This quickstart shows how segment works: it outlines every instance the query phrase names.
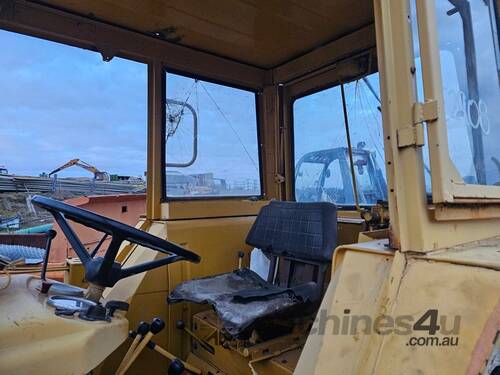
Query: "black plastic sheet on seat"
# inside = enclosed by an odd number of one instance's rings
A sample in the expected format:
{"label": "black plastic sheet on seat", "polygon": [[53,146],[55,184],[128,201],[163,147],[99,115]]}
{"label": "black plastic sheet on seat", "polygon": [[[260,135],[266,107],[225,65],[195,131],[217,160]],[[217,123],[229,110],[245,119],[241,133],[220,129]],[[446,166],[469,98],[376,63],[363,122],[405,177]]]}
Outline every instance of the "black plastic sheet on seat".
{"label": "black plastic sheet on seat", "polygon": [[261,319],[276,317],[292,312],[300,312],[307,309],[308,305],[319,300],[320,296],[316,283],[311,282],[292,288],[281,288],[267,282],[251,270],[245,268],[237,271],[214,276],[183,282],[174,289],[168,298],[168,303],[174,303],[186,301],[202,304],[208,303],[214,307],[226,331],[233,337],[238,337],[248,330]]}

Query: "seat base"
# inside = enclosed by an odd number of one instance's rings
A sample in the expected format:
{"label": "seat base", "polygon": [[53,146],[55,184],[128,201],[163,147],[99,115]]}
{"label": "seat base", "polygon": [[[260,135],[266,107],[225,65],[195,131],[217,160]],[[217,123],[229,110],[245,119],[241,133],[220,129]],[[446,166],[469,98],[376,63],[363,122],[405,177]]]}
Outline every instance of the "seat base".
{"label": "seat base", "polygon": [[[203,338],[215,349],[214,353],[208,351],[194,340],[191,355],[199,359],[196,365],[201,368],[212,366],[216,371],[210,370],[215,374],[247,375],[251,373],[249,361],[258,374],[292,375],[304,344],[307,338],[307,324],[295,327],[294,332],[263,341],[251,342],[253,340],[227,340],[224,334],[224,329],[216,313],[212,310],[207,310],[193,315],[192,329],[197,336]],[[268,357],[261,361],[261,357]],[[276,356],[270,355],[274,352]]]}
{"label": "seat base", "polygon": [[231,336],[237,338],[249,337],[252,329],[261,324],[269,326],[271,321],[275,320],[292,319],[297,316],[306,316],[313,312],[320,297],[320,292],[316,283],[310,282],[290,288],[283,288],[267,282],[251,270],[244,268],[232,272],[210,277],[186,281],[177,286],[168,297],[168,303],[174,303],[185,301],[203,304],[208,303],[214,308],[226,332]]}

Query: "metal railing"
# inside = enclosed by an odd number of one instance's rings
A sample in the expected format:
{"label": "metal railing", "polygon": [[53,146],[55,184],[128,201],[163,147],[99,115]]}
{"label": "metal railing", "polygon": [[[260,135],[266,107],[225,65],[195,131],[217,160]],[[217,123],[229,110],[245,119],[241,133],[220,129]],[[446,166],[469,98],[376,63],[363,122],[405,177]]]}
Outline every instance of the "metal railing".
{"label": "metal railing", "polygon": [[129,182],[114,183],[112,182],[102,182],[93,180],[89,181],[81,181],[69,179],[52,179],[40,177],[10,176],[0,176],[0,192],[22,192],[37,193],[64,191],[69,192],[85,194],[89,193],[98,194],[140,193],[145,191],[145,184]]}

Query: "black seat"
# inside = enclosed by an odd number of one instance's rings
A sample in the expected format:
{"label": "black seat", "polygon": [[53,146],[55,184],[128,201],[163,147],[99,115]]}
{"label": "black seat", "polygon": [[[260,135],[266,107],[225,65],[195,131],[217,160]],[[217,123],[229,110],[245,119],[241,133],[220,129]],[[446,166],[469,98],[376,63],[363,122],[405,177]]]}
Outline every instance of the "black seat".
{"label": "black seat", "polygon": [[247,338],[252,329],[284,317],[288,319],[313,313],[319,305],[324,285],[325,272],[332,259],[332,255],[337,243],[337,220],[336,205],[329,203],[304,203],[273,201],[268,205],[262,208],[247,236],[246,244],[259,248],[271,259],[267,281],[251,270],[244,268],[229,273],[192,280],[181,283],[172,291],[168,298],[169,303],[187,301],[202,304],[208,303],[213,306],[219,317],[225,330],[234,338]]}

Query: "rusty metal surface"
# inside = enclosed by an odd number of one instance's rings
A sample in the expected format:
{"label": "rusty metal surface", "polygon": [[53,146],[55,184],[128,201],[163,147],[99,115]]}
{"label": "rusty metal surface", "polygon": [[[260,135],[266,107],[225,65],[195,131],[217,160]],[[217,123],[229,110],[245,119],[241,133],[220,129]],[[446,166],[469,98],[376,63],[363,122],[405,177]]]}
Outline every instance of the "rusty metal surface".
{"label": "rusty metal surface", "polygon": [[45,233],[35,234],[14,234],[8,233],[6,234],[0,234],[0,244],[11,245],[17,245],[35,247],[41,248],[45,248],[47,239],[47,235]]}

